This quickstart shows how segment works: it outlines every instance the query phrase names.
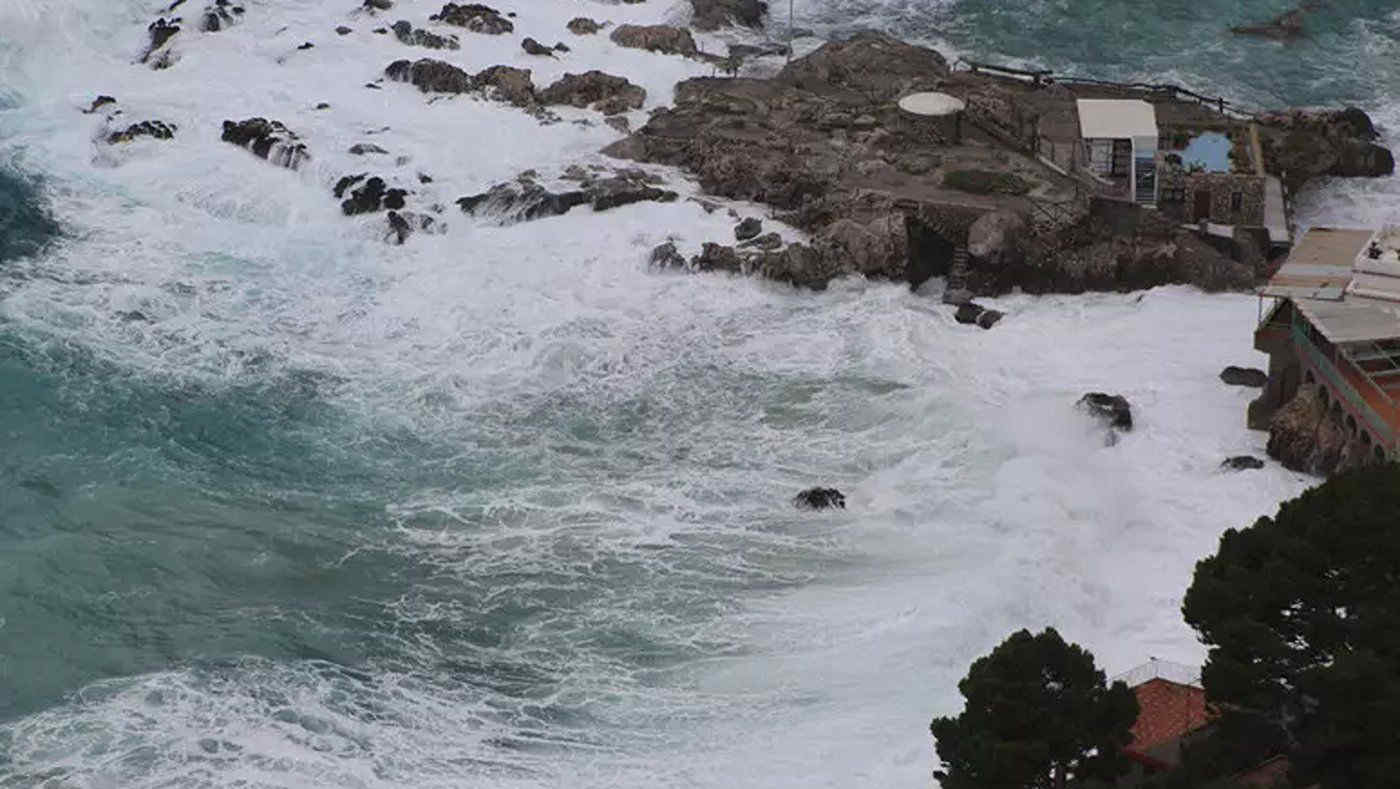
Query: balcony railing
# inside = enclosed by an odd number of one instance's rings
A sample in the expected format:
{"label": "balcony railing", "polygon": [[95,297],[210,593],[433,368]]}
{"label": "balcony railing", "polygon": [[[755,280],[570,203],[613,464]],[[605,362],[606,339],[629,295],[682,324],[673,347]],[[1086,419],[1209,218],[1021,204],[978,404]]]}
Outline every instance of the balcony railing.
{"label": "balcony railing", "polygon": [[[1396,432],[1389,422],[1376,411],[1357,390],[1352,381],[1339,369],[1337,365],[1312,342],[1305,325],[1295,319],[1292,328],[1292,336],[1300,357],[1328,383],[1333,391],[1346,400],[1353,413],[1361,417],[1370,427],[1376,442],[1380,444],[1394,456],[1398,448]],[[1384,392],[1371,385],[1374,395],[1382,402],[1392,402]],[[1370,383],[1363,372],[1356,370],[1356,376]],[[1343,359],[1342,364],[1351,364]]]}

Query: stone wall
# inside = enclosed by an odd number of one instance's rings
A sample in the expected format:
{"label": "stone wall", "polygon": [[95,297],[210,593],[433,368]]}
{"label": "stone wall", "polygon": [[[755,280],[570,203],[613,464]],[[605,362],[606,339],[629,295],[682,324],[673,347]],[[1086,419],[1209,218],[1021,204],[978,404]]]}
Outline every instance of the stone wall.
{"label": "stone wall", "polygon": [[[1161,165],[1158,172],[1158,205],[1160,210],[1183,222],[1195,221],[1195,201],[1197,192],[1206,191],[1211,195],[1209,221],[1218,224],[1260,226],[1264,224],[1265,179],[1261,176],[1246,174],[1197,172],[1190,173],[1177,166]],[[1239,207],[1235,208],[1235,195],[1239,195]]]}

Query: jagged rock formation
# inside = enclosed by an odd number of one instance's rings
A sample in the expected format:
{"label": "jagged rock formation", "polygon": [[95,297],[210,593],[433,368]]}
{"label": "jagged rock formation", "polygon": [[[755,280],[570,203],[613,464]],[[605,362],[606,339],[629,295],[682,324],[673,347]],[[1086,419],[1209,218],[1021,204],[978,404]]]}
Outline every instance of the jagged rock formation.
{"label": "jagged rock formation", "polygon": [[256,117],[237,122],[226,119],[223,123],[222,140],[248,149],[258,156],[274,164],[295,170],[311,157],[304,143],[300,142],[298,136],[278,121]]}
{"label": "jagged rock formation", "polygon": [[226,0],[215,0],[215,2],[205,8],[201,15],[201,30],[208,32],[217,32],[237,22],[245,14],[245,9]]}
{"label": "jagged rock formation", "polygon": [[514,28],[513,24],[495,9],[481,4],[470,4],[460,5],[453,3],[446,3],[438,14],[428,17],[432,21],[437,21],[461,27],[473,32],[496,35],[513,32]]}
{"label": "jagged rock formation", "polygon": [[109,144],[124,143],[143,136],[163,140],[172,139],[177,129],[176,124],[168,124],[161,121],[144,121],[131,125],[124,129],[112,132],[106,136],[106,140]]}
{"label": "jagged rock formation", "polygon": [[568,22],[566,26],[569,31],[577,35],[588,35],[596,33],[601,29],[602,25],[592,19],[585,17],[576,17]]}
{"label": "jagged rock formation", "polygon": [[527,37],[521,41],[522,50],[529,54],[535,56],[541,56],[554,57],[554,50],[540,43],[531,37]]}
{"label": "jagged rock formation", "polygon": [[768,4],[759,0],[691,0],[693,13],[691,24],[695,29],[703,31],[712,31],[728,25],[736,24],[760,30],[768,10]]}
{"label": "jagged rock formation", "polygon": [[595,70],[579,74],[566,73],[562,78],[539,92],[538,99],[542,105],[568,105],[581,108],[591,106],[607,115],[611,115],[642,107],[646,96],[645,90],[626,79]]}
{"label": "jagged rock formation", "polygon": [[407,45],[438,49],[456,50],[460,48],[460,44],[456,36],[442,36],[421,28],[416,29],[406,20],[398,20],[391,28],[398,40]]}
{"label": "jagged rock formation", "polygon": [[457,199],[456,203],[467,215],[495,217],[503,224],[536,219],[563,214],[579,205],[590,205],[596,212],[643,201],[671,202],[678,198],[676,193],[656,187],[655,180],[640,170],[618,170],[610,175],[594,174],[576,171],[569,178],[579,184],[575,187],[557,193],[538,183],[533,175],[523,174],[514,181],[494,185],[485,192]]}
{"label": "jagged rock formation", "polygon": [[1325,391],[1316,385],[1302,385],[1289,402],[1276,412],[1270,421],[1267,453],[1291,470],[1326,476],[1353,468],[1380,462],[1372,445],[1362,439],[1363,431],[1349,431],[1339,408],[1329,408]]}
{"label": "jagged rock formation", "polygon": [[697,56],[698,49],[689,30],[665,25],[652,25],[648,26],[625,24],[616,28],[610,36],[610,40],[621,46],[668,54],[677,54],[689,57]]}
{"label": "jagged rock formation", "polygon": [[961,324],[976,325],[985,330],[991,328],[1004,317],[1004,313],[997,310],[986,308],[973,302],[969,301],[958,305],[954,315],[955,321]]}
{"label": "jagged rock formation", "polygon": [[[341,177],[333,188],[333,194],[338,199],[344,198],[341,204],[342,212],[348,216],[366,213],[372,213],[386,209],[401,209],[405,207],[406,190],[399,188],[388,188],[383,178],[378,176],[369,177],[367,172]],[[361,183],[360,188],[352,188]],[[345,194],[350,189],[348,198]]]}
{"label": "jagged rock formation", "polygon": [[398,60],[386,67],[385,74],[391,80],[412,83],[424,92],[463,93],[478,91],[486,93],[516,106],[529,108],[537,105],[530,71],[501,65],[494,66],[472,75],[453,65],[439,60],[424,58],[416,61]]}
{"label": "jagged rock formation", "polygon": [[1324,175],[1346,177],[1377,177],[1394,173],[1394,158],[1392,152],[1374,141],[1379,137],[1365,111],[1352,107],[1341,110],[1290,110],[1267,113],[1258,117],[1265,166],[1269,171],[1283,174],[1285,185],[1294,191],[1311,178]]}
{"label": "jagged rock formation", "polygon": [[99,109],[104,106],[115,103],[117,101],[114,97],[106,95],[100,95],[95,98],[87,109],[81,110],[85,114],[90,114],[94,113]]}

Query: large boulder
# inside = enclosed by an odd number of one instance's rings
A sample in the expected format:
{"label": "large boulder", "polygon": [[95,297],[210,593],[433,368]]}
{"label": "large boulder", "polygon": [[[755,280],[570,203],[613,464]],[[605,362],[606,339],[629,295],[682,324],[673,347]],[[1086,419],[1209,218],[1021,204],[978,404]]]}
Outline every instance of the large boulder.
{"label": "large boulder", "polygon": [[569,31],[577,35],[589,35],[598,32],[602,27],[598,22],[586,17],[577,17],[570,20],[566,26]]}
{"label": "large boulder", "polygon": [[594,69],[581,74],[566,73],[563,77],[539,92],[539,103],[546,105],[568,105],[581,108],[592,106],[608,115],[642,107],[646,97],[646,91],[623,77],[611,75]]}
{"label": "large boulder", "polygon": [[836,220],[821,234],[821,238],[835,248],[836,254],[844,255],[852,269],[868,276],[897,280],[904,279],[909,258],[908,236],[904,216],[900,214],[888,214],[864,223],[846,217]]}
{"label": "large boulder", "polygon": [[229,120],[223,121],[221,140],[247,148],[258,156],[274,164],[294,170],[312,157],[297,135],[278,121],[255,117],[236,122]]}
{"label": "large boulder", "polygon": [[1268,377],[1264,371],[1256,368],[1244,368],[1231,365],[1223,369],[1219,376],[1222,381],[1228,385],[1258,388],[1264,387],[1267,383]]}
{"label": "large boulder", "polygon": [[691,0],[693,12],[691,24],[695,29],[703,31],[712,31],[729,25],[736,24],[756,29],[761,28],[768,11],[768,4],[759,0]]}
{"label": "large boulder", "polygon": [[1004,317],[1004,313],[997,310],[986,308],[973,302],[969,301],[959,305],[954,313],[954,320],[961,324],[976,325],[985,330],[991,328]]}
{"label": "large boulder", "polygon": [[473,78],[477,87],[489,95],[519,107],[530,107],[536,104],[536,98],[530,70],[500,65],[496,65],[477,73]]}
{"label": "large boulder", "polygon": [[1270,422],[1267,453],[1291,470],[1324,475],[1331,473],[1343,465],[1344,454],[1348,441],[1344,426],[1329,414],[1320,388],[1309,385],[1300,387],[1294,397],[1274,414]]}
{"label": "large boulder", "polygon": [[1268,171],[1281,174],[1287,186],[1295,190],[1312,177],[1324,175],[1344,177],[1376,177],[1393,174],[1394,158],[1390,150],[1375,143],[1377,135],[1369,117],[1360,109],[1350,107],[1342,110],[1290,110],[1265,113],[1258,117],[1262,150]]}
{"label": "large boulder", "polygon": [[1020,268],[1025,263],[1025,245],[1028,240],[1028,225],[1024,216],[1007,208],[984,214],[969,227],[967,246],[969,287],[977,293],[990,295],[1008,292],[1015,285]]}
{"label": "large boulder", "polygon": [[616,28],[610,36],[611,41],[621,46],[668,54],[677,54],[689,57],[696,56],[698,49],[690,32],[684,28],[662,25],[652,25],[648,26],[625,24]]}
{"label": "large boulder", "polygon": [[480,4],[463,4],[447,3],[437,14],[429,17],[429,19],[461,27],[473,32],[494,35],[509,33],[514,30],[513,24],[496,9]]}

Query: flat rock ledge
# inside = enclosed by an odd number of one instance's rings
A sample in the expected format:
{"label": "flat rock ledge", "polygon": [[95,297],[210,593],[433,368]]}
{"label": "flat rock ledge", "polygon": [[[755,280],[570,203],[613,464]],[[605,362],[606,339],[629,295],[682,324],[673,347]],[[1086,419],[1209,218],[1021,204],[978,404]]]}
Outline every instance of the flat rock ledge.
{"label": "flat rock ledge", "polygon": [[256,117],[240,121],[224,120],[222,128],[221,140],[243,147],[273,164],[295,170],[312,158],[305,144],[300,141],[298,136],[279,121]]}
{"label": "flat rock ledge", "polygon": [[588,205],[595,211],[604,211],[639,202],[674,202],[678,196],[676,192],[660,188],[657,179],[638,169],[621,169],[608,172],[571,167],[559,179],[569,185],[562,188],[549,188],[539,182],[538,175],[532,172],[522,173],[513,181],[496,184],[484,192],[459,198],[456,203],[466,215],[493,218],[498,224],[510,224],[564,214],[579,206]]}

